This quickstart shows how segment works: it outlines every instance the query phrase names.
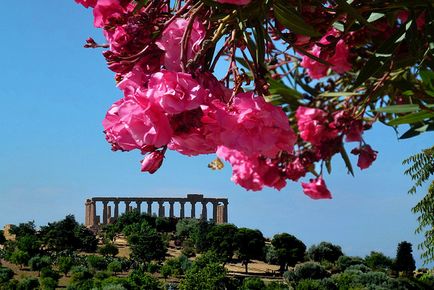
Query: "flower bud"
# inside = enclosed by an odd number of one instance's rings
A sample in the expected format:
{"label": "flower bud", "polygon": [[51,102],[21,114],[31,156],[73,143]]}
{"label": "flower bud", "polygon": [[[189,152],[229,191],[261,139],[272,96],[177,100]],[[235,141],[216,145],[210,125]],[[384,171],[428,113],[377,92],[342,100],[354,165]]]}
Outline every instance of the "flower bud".
{"label": "flower bud", "polygon": [[141,163],[141,171],[144,172],[148,172],[151,174],[155,173],[161,166],[163,161],[164,155],[165,154],[161,151],[154,151],[145,156]]}

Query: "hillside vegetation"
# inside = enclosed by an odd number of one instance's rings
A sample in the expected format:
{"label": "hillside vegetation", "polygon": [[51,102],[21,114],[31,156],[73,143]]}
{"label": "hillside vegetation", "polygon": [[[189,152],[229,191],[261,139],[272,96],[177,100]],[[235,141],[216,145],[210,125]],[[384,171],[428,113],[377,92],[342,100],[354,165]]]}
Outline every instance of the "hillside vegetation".
{"label": "hillside vegetation", "polygon": [[415,270],[415,263],[412,254],[412,245],[404,241],[398,244],[396,257],[392,259],[379,252],[372,252],[364,258],[346,256],[338,245],[327,242],[322,242],[309,248],[299,239],[289,233],[280,233],[267,240],[258,229],[239,228],[231,224],[215,224],[201,220],[152,217],[133,211],[121,216],[115,223],[106,225],[96,234],[77,222],[71,214],[62,220],[37,228],[33,222],[12,225],[6,234],[0,231],[0,289],[93,289],[97,290],[150,289],[210,290],[215,289],[264,289],[272,290],[297,289],[434,289],[434,274],[427,269]]}

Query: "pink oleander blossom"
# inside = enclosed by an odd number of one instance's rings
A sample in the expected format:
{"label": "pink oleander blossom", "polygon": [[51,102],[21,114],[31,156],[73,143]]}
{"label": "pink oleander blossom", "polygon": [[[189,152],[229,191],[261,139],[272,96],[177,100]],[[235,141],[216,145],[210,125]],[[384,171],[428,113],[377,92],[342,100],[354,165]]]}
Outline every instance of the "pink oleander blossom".
{"label": "pink oleander blossom", "polygon": [[94,26],[99,28],[103,27],[108,24],[109,24],[110,20],[113,20],[120,17],[125,13],[126,13],[126,9],[122,6],[120,0],[98,0],[95,6],[93,11],[94,17]]}
{"label": "pink oleander blossom", "polygon": [[75,0],[76,3],[81,4],[86,8],[91,7],[91,8],[95,7],[95,6],[98,1],[99,0]]}
{"label": "pink oleander blossom", "polygon": [[223,4],[231,4],[241,6],[250,4],[251,0],[216,0],[216,2]]}
{"label": "pink oleander blossom", "polygon": [[133,97],[125,97],[112,105],[103,122],[104,130],[107,140],[117,149],[127,150],[138,149],[147,146],[152,145],[156,147],[160,147],[165,145],[169,142],[172,135],[172,131],[168,120],[162,109],[149,102],[142,100],[139,104]]}
{"label": "pink oleander blossom", "polygon": [[314,145],[319,145],[326,140],[332,139],[338,137],[338,132],[332,125],[328,123],[327,113],[319,109],[300,106],[296,112],[297,123],[301,138],[306,141],[311,143]]}
{"label": "pink oleander blossom", "polygon": [[148,172],[151,174],[155,173],[161,166],[163,162],[164,157],[164,153],[161,151],[153,151],[145,156],[143,160],[141,162],[141,171],[144,172]]}
{"label": "pink oleander blossom", "polygon": [[248,190],[259,191],[265,186],[273,187],[279,190],[283,188],[286,184],[286,177],[284,173],[278,169],[277,165],[273,164],[272,161],[266,159],[266,158],[258,156],[248,156],[241,152],[236,150],[230,149],[224,146],[219,146],[216,153],[221,158],[227,161],[231,164],[233,172],[231,180],[235,183],[243,187]]}
{"label": "pink oleander blossom", "polygon": [[207,106],[200,106],[202,108],[186,112],[173,116],[170,121],[172,128],[174,131],[171,141],[168,145],[169,149],[174,150],[182,154],[190,156],[195,156],[201,154],[208,154],[216,152],[218,144],[220,143],[219,136],[220,128],[215,119],[215,110]]}
{"label": "pink oleander blossom", "polygon": [[288,178],[293,181],[298,181],[300,178],[305,176],[308,170],[307,166],[306,165],[301,158],[298,157],[293,160],[287,164],[286,170],[285,170],[287,178]]}
{"label": "pink oleander blossom", "polygon": [[198,108],[208,96],[208,92],[200,86],[200,85],[190,74],[178,72],[166,71],[154,73],[149,80],[146,96],[155,103],[160,105],[168,114],[176,114]]}
{"label": "pink oleander blossom", "polygon": [[[164,62],[166,69],[173,71],[181,71],[181,54],[182,38],[189,21],[182,18],[177,18],[170,23],[163,31],[160,38],[155,42],[161,49],[165,51]],[[191,30],[186,53],[186,60],[193,58],[195,54],[199,52],[201,43],[205,36],[206,30],[202,23],[195,19]]]}
{"label": "pink oleander blossom", "polygon": [[124,95],[132,94],[141,89],[147,87],[148,82],[151,75],[159,71],[161,63],[161,55],[157,52],[153,55],[145,56],[139,61],[135,64],[131,71],[122,76],[122,80],[117,84],[118,88],[124,91]]}
{"label": "pink oleander blossom", "polygon": [[[240,93],[235,96],[231,105],[220,104],[216,117],[222,129],[220,137],[223,146],[243,152],[247,155],[261,155],[274,158],[281,150],[291,152],[297,137],[290,127],[288,119],[282,109],[266,102],[261,96],[256,96],[251,92]],[[215,100],[214,104],[219,105]]]}
{"label": "pink oleander blossom", "polygon": [[313,199],[331,199],[332,197],[330,192],[327,188],[322,176],[318,176],[320,177],[314,179],[310,179],[310,183],[301,183],[303,190],[304,194],[308,196]]}
{"label": "pink oleander blossom", "polygon": [[[322,37],[318,44],[313,45],[313,46],[309,53],[331,64],[334,71],[340,74],[350,70],[352,67],[348,60],[349,56],[349,47],[343,39],[338,40],[334,45],[330,40],[330,38],[336,38],[340,36],[340,32],[333,28]],[[307,69],[307,73],[314,79],[318,79],[326,76],[328,67],[327,65],[320,63],[306,55],[304,55],[301,63],[299,64],[303,67]]]}
{"label": "pink oleander blossom", "polygon": [[378,151],[373,150],[370,145],[364,145],[358,148],[355,148],[350,152],[355,155],[359,155],[357,165],[361,170],[365,169],[371,166],[374,161],[375,161],[377,157]]}

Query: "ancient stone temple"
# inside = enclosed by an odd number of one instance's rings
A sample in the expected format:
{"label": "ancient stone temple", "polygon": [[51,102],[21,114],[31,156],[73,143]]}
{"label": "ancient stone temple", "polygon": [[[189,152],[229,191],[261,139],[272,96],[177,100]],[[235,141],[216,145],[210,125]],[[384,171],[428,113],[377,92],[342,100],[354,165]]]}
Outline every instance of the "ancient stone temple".
{"label": "ancient stone temple", "polygon": [[[209,218],[217,224],[227,223],[228,219],[228,198],[206,198],[201,194],[188,194],[186,198],[168,197],[132,197],[128,198],[116,197],[94,197],[85,201],[85,225],[88,227],[97,227],[101,225],[112,223],[124,212],[135,210],[140,212],[144,212],[150,215],[156,215],[160,217],[195,218],[209,220]],[[197,204],[200,206],[196,212]]]}

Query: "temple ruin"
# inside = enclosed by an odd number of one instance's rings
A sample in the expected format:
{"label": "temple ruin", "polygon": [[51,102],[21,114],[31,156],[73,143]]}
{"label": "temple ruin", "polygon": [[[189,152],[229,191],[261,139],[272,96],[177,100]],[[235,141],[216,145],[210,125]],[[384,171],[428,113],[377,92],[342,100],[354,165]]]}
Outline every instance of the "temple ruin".
{"label": "temple ruin", "polygon": [[[188,194],[186,198],[170,197],[131,197],[127,198],[117,197],[94,197],[85,201],[85,226],[95,228],[101,225],[113,223],[121,213],[120,204],[123,204],[124,212],[135,210],[141,213],[143,213],[142,204],[147,204],[146,213],[149,215],[156,215],[159,217],[182,218],[196,218],[208,220],[208,203],[212,208],[212,221],[219,224],[228,222],[228,198],[206,198],[201,194]],[[196,204],[201,204],[200,214],[196,216]],[[190,210],[190,214],[186,213],[186,206]],[[103,206],[100,208],[96,207],[99,204]],[[167,214],[167,204],[169,209]]]}

